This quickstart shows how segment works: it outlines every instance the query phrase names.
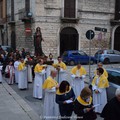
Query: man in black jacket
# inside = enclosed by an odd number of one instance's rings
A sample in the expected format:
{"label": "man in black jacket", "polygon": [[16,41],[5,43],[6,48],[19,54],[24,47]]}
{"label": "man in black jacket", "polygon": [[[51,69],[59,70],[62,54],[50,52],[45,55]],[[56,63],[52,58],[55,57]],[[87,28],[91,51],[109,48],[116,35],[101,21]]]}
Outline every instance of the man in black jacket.
{"label": "man in black jacket", "polygon": [[119,88],[116,90],[115,97],[110,100],[105,106],[103,109],[102,114],[101,112],[101,117],[105,118],[103,119],[106,120],[120,120],[120,88]]}

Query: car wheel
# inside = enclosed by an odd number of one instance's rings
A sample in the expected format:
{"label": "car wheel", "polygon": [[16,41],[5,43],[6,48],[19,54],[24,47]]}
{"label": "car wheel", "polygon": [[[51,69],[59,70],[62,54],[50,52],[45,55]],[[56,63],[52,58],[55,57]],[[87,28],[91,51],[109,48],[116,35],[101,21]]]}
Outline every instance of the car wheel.
{"label": "car wheel", "polygon": [[69,62],[69,65],[73,66],[74,64],[75,66],[75,62],[73,60]]}
{"label": "car wheel", "polygon": [[107,57],[104,61],[105,64],[109,64],[110,62],[110,61]]}

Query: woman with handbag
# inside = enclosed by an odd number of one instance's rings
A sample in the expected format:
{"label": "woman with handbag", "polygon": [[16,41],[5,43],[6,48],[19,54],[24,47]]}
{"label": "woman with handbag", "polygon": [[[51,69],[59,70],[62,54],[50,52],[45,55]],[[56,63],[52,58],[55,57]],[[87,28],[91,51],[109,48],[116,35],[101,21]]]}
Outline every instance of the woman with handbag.
{"label": "woman with handbag", "polygon": [[5,74],[6,72],[5,77],[8,78],[8,84],[10,85],[14,83],[14,73],[15,69],[14,71],[13,61],[9,61],[9,63],[6,67],[5,72]]}

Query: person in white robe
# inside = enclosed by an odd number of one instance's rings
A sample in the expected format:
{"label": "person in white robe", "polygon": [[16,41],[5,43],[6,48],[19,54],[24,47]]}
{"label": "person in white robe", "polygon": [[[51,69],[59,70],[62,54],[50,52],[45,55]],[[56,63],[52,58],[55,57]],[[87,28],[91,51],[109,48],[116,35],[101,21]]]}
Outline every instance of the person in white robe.
{"label": "person in white robe", "polygon": [[14,62],[15,74],[15,83],[18,83],[18,67],[20,63],[20,58],[17,58],[15,62]]}
{"label": "person in white robe", "polygon": [[[24,61],[25,63],[28,63],[27,65],[27,78],[29,83],[32,83],[32,79],[34,78],[32,77],[32,65],[30,65],[30,62],[32,62],[32,59],[30,58],[30,55],[27,55]],[[28,62],[29,62],[29,63]]]}
{"label": "person in white robe", "polygon": [[104,76],[103,72],[104,74],[104,69],[102,68],[97,68],[97,74],[92,81],[92,85],[93,95],[93,103],[94,105],[99,104],[99,106],[95,107],[95,112],[100,113],[101,113],[104,107],[107,102],[107,99],[106,88],[109,87],[109,84],[106,76]]}
{"label": "person in white robe", "polygon": [[8,83],[10,85],[12,85],[14,82],[14,76],[15,72],[13,64],[13,61],[9,61],[9,64],[6,66],[5,73],[9,73],[10,77],[6,79],[8,80]]}
{"label": "person in white robe", "polygon": [[18,72],[19,70],[18,75],[18,88],[22,90],[23,89],[27,89],[28,87],[27,74],[27,67],[26,66],[23,58],[21,58],[21,62],[18,67]]}
{"label": "person in white robe", "polygon": [[85,85],[84,82],[84,80],[86,76],[86,71],[84,67],[83,68],[79,62],[77,65],[78,66],[73,67],[71,70],[71,74],[72,80],[71,85],[73,88],[76,98],[80,95],[81,92]]}
{"label": "person in white robe", "polygon": [[42,99],[43,98],[43,94],[42,85],[44,81],[45,77],[44,78],[45,74],[45,67],[43,65],[43,59],[40,59],[38,64],[36,65],[34,70],[35,74],[34,82],[33,91],[33,97],[35,98]]}
{"label": "person in white robe", "polygon": [[56,94],[56,89],[58,88],[58,84],[56,80],[53,79],[55,78],[57,73],[55,72],[57,71],[52,70],[51,73],[51,75],[47,78],[43,84],[43,88],[45,92],[44,102],[43,107],[43,116],[44,120],[56,120],[58,119],[58,115],[60,115],[59,112],[58,104],[55,102]]}
{"label": "person in white robe", "polygon": [[2,67],[4,66],[0,65],[0,82],[1,84],[3,79],[2,76]]}
{"label": "person in white robe", "polygon": [[58,63],[52,65],[56,68],[57,72],[57,80],[59,84],[64,80],[67,80],[67,71],[66,73],[67,67],[66,65],[63,61],[62,63],[62,58],[59,56],[57,60],[58,60]]}
{"label": "person in white robe", "polygon": [[[108,78],[108,74],[105,68],[102,67],[104,66],[103,65],[100,61],[97,65],[97,68],[104,68],[102,69],[105,71],[103,73],[106,78]],[[97,74],[97,69],[95,69],[93,77],[94,76],[98,75]]]}

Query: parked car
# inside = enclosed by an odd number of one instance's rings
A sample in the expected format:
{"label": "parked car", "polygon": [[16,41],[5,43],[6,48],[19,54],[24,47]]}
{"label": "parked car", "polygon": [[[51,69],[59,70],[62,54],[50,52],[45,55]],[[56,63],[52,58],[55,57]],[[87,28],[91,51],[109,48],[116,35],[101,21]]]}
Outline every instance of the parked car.
{"label": "parked car", "polygon": [[90,56],[90,57],[84,52],[81,50],[68,50],[70,51],[65,51],[62,56],[63,62],[64,62],[69,65],[75,65],[80,62],[82,64],[88,64],[89,62],[89,58],[90,60],[90,64],[94,64],[96,61],[95,57]]}
{"label": "parked car", "polygon": [[107,87],[107,95],[108,101],[115,96],[115,92],[117,88],[120,88],[120,68],[113,68],[111,69],[106,69],[108,73],[108,77],[109,85],[110,85],[108,89]]}
{"label": "parked car", "polygon": [[1,47],[4,51],[11,52],[14,50],[9,46],[1,46]]}
{"label": "parked car", "polygon": [[97,61],[101,62],[106,64],[114,62],[120,62],[120,52],[116,50],[99,50],[95,53],[95,57]]}

